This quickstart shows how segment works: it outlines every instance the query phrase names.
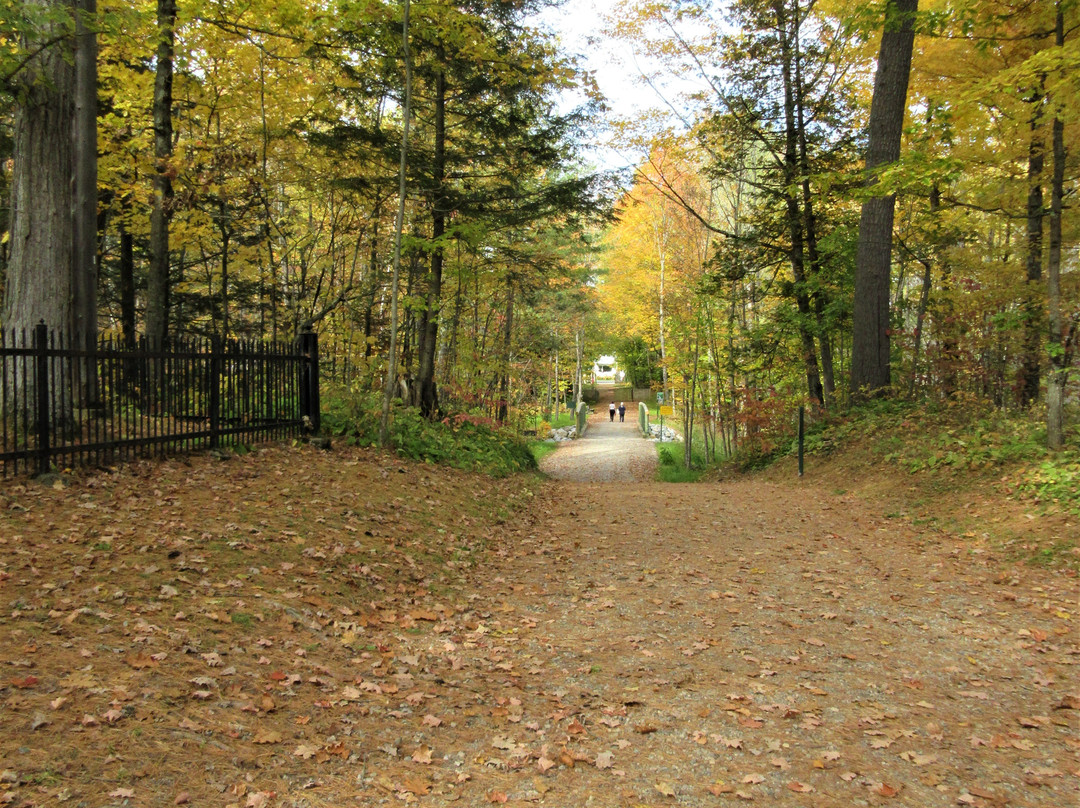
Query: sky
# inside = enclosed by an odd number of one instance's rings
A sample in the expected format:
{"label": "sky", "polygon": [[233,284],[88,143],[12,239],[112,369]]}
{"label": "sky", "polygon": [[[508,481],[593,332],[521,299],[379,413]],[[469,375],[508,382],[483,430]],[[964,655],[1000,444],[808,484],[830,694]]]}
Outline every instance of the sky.
{"label": "sky", "polygon": [[[642,72],[649,69],[650,58],[634,51],[630,44],[603,36],[604,18],[613,14],[621,0],[566,0],[560,8],[547,10],[539,19],[557,33],[566,52],[581,55],[583,66],[594,73],[597,83],[609,106],[609,119],[627,119],[652,110],[666,110],[668,101],[642,79]],[[589,150],[589,157],[605,168],[632,168],[643,155],[598,144]],[[569,96],[567,106],[572,107],[582,99]]]}

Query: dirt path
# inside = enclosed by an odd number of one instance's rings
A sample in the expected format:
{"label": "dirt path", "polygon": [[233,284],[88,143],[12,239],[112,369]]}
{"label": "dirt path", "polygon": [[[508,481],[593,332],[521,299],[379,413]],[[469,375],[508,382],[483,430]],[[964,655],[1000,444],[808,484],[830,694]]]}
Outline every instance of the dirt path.
{"label": "dirt path", "polygon": [[[565,481],[614,479],[630,462],[605,415],[586,439],[556,453],[542,518],[533,519],[485,586],[499,592],[489,600],[498,633],[507,697],[521,700],[522,720],[504,732],[516,747],[540,756],[539,768],[555,763],[544,779],[545,802],[558,805],[714,805],[726,797],[769,805],[1042,806],[1054,808],[1080,804],[1080,691],[1075,578],[1008,566],[962,543],[872,515],[857,502],[794,484],[663,485],[641,481],[632,486]],[[537,798],[533,778],[508,774],[492,779],[496,790],[523,801]]]}
{"label": "dirt path", "polygon": [[[626,424],[600,424],[591,437],[557,451],[566,478],[636,476],[615,482],[505,481],[393,461],[367,451],[277,449],[222,462],[198,458],[87,481],[69,490],[8,488],[0,515],[0,660],[0,805],[288,807],[548,805],[555,808],[730,805],[1068,808],[1080,802],[1077,579],[1065,573],[1009,565],[963,540],[915,530],[852,499],[792,483],[664,485],[648,482],[622,451],[593,451],[590,446],[648,447]],[[508,506],[494,522],[473,505],[494,498]]]}
{"label": "dirt path", "polygon": [[654,443],[642,437],[637,424],[637,404],[626,401],[627,409],[624,421],[620,422],[617,413],[614,421],[609,420],[608,407],[609,398],[602,398],[590,416],[588,429],[584,438],[562,444],[557,451],[546,456],[541,463],[541,469],[550,476],[557,479],[576,482],[591,482],[644,481],[652,478],[657,461],[657,454]]}

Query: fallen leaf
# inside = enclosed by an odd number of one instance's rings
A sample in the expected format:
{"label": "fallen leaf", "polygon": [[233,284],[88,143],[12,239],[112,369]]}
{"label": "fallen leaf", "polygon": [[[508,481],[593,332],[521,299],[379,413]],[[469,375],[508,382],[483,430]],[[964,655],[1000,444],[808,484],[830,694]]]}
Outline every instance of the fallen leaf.
{"label": "fallen leaf", "polygon": [[283,734],[275,730],[260,728],[255,734],[252,742],[256,744],[273,744],[280,743],[283,739]]}
{"label": "fallen leaf", "polygon": [[710,786],[706,789],[712,794],[716,796],[720,796],[724,794],[734,793],[735,789],[733,786],[722,783],[716,783]]}
{"label": "fallen leaf", "polygon": [[508,798],[506,792],[496,791],[491,791],[487,796],[489,802],[495,804],[507,803]]}
{"label": "fallen leaf", "polygon": [[538,769],[543,773],[545,773],[556,766],[556,762],[542,755],[538,760],[537,765]]}
{"label": "fallen leaf", "polygon": [[600,769],[613,768],[613,753],[606,751],[598,754],[595,761],[595,766]]}
{"label": "fallen leaf", "polygon": [[677,795],[674,789],[668,782],[658,782],[654,784],[655,789],[661,794],[665,796],[674,798]]}
{"label": "fallen leaf", "polygon": [[191,798],[187,791],[183,791],[178,794],[174,800],[174,805],[184,805],[189,803]]}
{"label": "fallen leaf", "polygon": [[293,750],[292,755],[307,760],[315,756],[318,750],[308,744],[300,744],[297,748]]}
{"label": "fallen leaf", "polygon": [[142,653],[126,657],[124,661],[131,667],[138,670],[154,667],[159,663],[151,657]]}
{"label": "fallen leaf", "polygon": [[136,795],[134,789],[126,788],[118,788],[108,793],[108,796],[119,798],[132,798]]}
{"label": "fallen leaf", "polygon": [[883,782],[882,782],[872,789],[877,794],[884,797],[894,797],[899,793],[900,789],[891,786]]}
{"label": "fallen leaf", "polygon": [[815,790],[813,786],[798,781],[794,781],[787,784],[787,788],[792,791],[798,793],[809,793]]}
{"label": "fallen leaf", "polygon": [[426,765],[432,763],[432,749],[426,746],[422,746],[415,750],[412,755],[411,758],[414,762]]}
{"label": "fallen leaf", "polygon": [[765,777],[759,774],[750,774],[743,777],[740,782],[743,784],[758,784],[764,782]]}

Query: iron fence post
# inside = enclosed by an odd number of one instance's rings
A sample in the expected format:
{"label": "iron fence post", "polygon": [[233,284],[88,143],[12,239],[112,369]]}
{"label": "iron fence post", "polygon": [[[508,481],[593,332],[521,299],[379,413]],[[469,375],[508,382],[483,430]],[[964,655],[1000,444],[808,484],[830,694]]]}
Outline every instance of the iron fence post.
{"label": "iron fence post", "polygon": [[319,364],[318,338],[311,323],[306,323],[299,336],[300,348],[300,353],[304,356],[301,380],[301,416],[306,417],[311,433],[318,434],[321,426],[320,417]]}
{"label": "iron fence post", "polygon": [[48,368],[48,328],[42,319],[35,327],[34,332],[36,407],[36,419],[38,446],[38,474],[43,475],[49,472],[50,458],[50,438]]}
{"label": "iron fence post", "polygon": [[209,387],[210,448],[215,449],[219,447],[220,413],[220,386],[222,353],[222,343],[219,336],[213,335],[210,342]]}

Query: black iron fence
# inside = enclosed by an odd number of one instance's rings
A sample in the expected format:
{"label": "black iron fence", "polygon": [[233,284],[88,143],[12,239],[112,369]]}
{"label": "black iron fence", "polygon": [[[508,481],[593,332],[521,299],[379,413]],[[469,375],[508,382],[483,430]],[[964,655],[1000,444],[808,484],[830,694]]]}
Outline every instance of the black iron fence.
{"label": "black iron fence", "polygon": [[198,449],[290,438],[319,428],[319,360],[317,335],[307,330],[292,344],[178,337],[156,345],[141,338],[135,346],[107,337],[85,347],[40,323],[31,333],[0,332],[0,477],[82,465],[105,465],[142,456],[174,454]]}

